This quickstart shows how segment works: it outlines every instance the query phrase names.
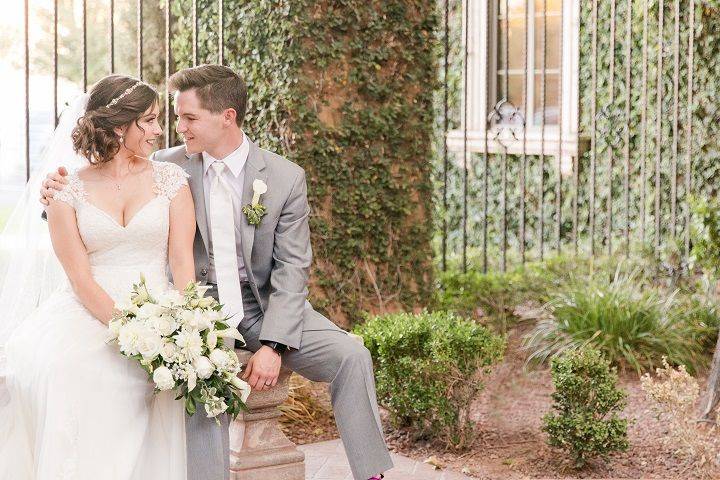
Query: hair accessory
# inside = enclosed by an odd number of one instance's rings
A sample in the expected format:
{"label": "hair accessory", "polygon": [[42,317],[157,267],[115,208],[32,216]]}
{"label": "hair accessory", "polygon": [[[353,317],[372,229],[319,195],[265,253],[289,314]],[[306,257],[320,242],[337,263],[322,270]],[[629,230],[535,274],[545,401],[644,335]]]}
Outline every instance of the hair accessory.
{"label": "hair accessory", "polygon": [[144,82],[140,81],[139,81],[133,85],[125,90],[125,91],[106,105],[106,108],[109,108],[115,105],[123,98],[128,95]]}

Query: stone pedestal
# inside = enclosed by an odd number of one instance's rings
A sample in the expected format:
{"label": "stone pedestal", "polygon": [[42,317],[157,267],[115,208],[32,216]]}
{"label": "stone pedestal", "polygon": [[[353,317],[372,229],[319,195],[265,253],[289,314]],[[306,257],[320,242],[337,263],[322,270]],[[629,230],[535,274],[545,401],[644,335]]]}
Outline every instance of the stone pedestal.
{"label": "stone pedestal", "polygon": [[[281,413],[278,407],[288,398],[288,387],[291,371],[283,368],[276,385],[268,391],[252,391],[247,400],[249,412],[243,412],[230,426],[230,471],[232,480],[304,480],[305,476],[304,454],[283,434],[278,422]],[[236,350],[241,363],[245,365],[253,353],[246,350]]]}

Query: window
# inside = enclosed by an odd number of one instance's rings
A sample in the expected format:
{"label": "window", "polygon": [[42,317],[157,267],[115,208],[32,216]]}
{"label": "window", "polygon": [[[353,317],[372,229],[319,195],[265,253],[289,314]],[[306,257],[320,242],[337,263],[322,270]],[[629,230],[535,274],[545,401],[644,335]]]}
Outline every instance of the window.
{"label": "window", "polygon": [[[557,155],[562,137],[562,155],[575,156],[578,152],[578,108],[579,2],[567,0],[464,0],[463,15],[467,15],[468,32],[463,31],[463,40],[468,46],[467,107],[468,151],[484,152],[487,135],[489,153],[503,152],[507,148],[508,153],[521,153],[524,134],[526,154],[539,154],[543,149],[546,155]],[[463,150],[464,126],[458,129],[448,132],[448,144],[451,149]]]}

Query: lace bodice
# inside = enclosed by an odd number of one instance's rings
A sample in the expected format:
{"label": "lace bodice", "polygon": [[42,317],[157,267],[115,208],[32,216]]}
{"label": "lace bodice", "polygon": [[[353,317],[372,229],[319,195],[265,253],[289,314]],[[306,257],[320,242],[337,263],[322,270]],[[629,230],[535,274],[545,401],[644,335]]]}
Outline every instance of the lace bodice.
{"label": "lace bodice", "polygon": [[161,273],[164,278],[167,265],[169,222],[169,206],[172,199],[183,185],[187,185],[188,174],[176,164],[150,160],[153,170],[155,197],[140,208],[124,228],[111,215],[88,201],[88,194],[76,170],[68,175],[68,185],[61,191],[54,194],[55,199],[68,203],[75,209],[79,233],[84,243],[96,280],[111,294],[126,294],[128,286],[127,281],[113,282],[121,269],[128,280],[136,283],[139,279],[139,273],[156,277]]}

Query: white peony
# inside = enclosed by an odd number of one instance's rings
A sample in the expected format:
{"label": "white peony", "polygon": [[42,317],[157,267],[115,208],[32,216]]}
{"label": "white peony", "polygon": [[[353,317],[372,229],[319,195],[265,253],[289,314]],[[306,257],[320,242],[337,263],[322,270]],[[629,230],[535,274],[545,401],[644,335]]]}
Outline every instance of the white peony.
{"label": "white peony", "polygon": [[178,334],[174,336],[176,343],[181,350],[182,354],[190,361],[202,355],[203,343],[202,338],[197,330],[183,328]]}
{"label": "white peony", "polygon": [[227,369],[231,364],[231,360],[230,356],[226,351],[216,348],[210,353],[209,358],[211,362],[215,365],[218,370],[223,371]]}
{"label": "white peony", "polygon": [[139,344],[141,340],[146,334],[146,327],[139,322],[131,321],[121,327],[118,334],[118,343],[122,352],[129,356],[135,355],[139,353]]}
{"label": "white peony", "polygon": [[153,381],[158,389],[159,390],[164,391],[169,390],[175,387],[175,382],[173,376],[171,372],[168,368],[164,366],[159,366],[153,373]]}
{"label": "white peony", "polygon": [[203,379],[207,379],[211,377],[215,371],[215,367],[211,361],[205,356],[200,356],[193,361],[193,366],[197,373],[198,378]]}

